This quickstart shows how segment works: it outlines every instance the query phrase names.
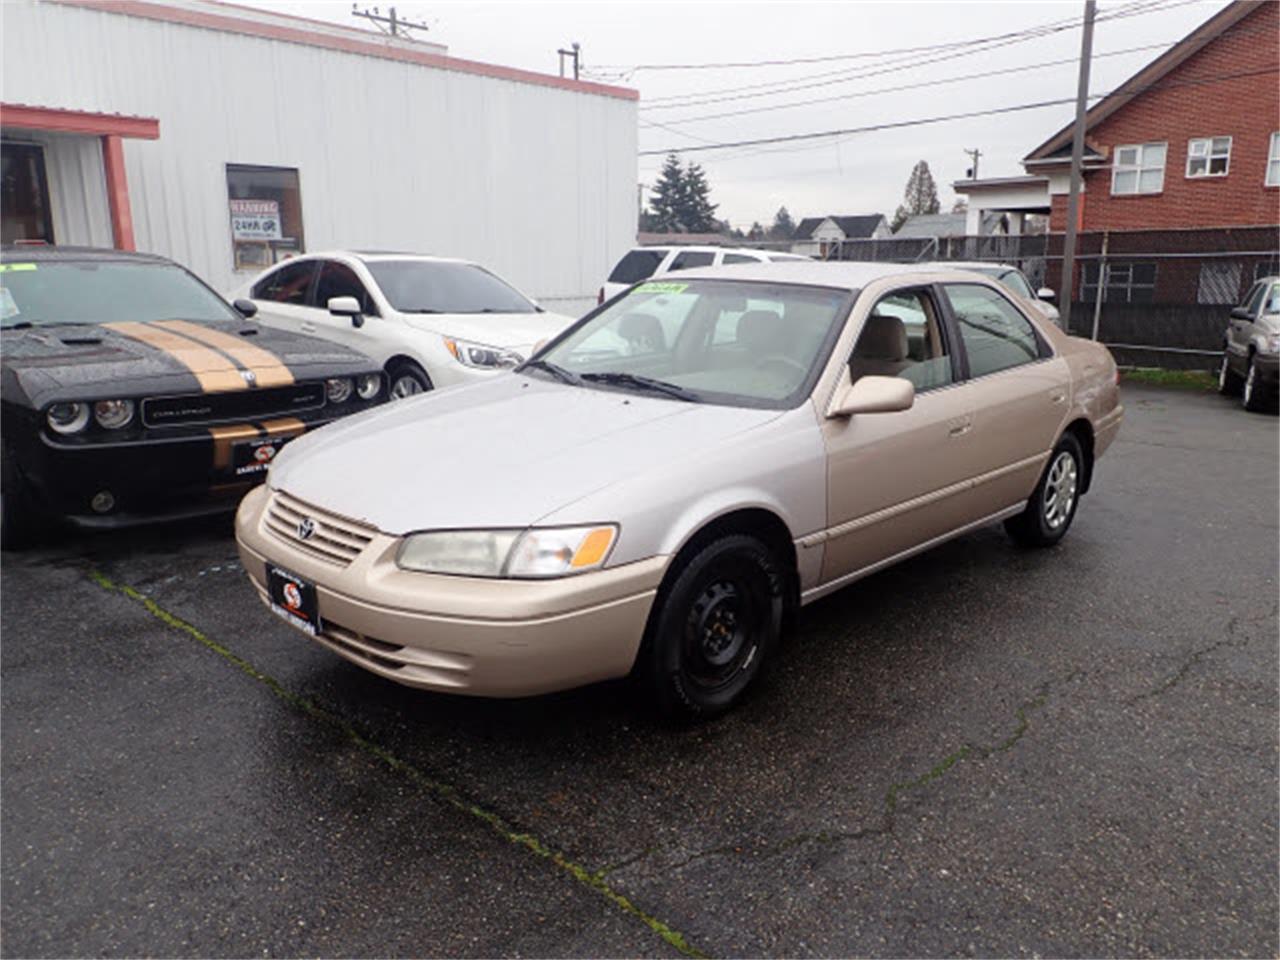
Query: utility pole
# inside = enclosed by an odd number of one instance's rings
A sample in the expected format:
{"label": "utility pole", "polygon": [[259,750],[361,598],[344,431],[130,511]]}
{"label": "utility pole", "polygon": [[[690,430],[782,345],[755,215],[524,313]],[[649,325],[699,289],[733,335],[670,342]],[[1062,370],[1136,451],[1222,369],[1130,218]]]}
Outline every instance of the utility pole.
{"label": "utility pole", "polygon": [[571,49],[567,50],[562,48],[557,51],[559,55],[559,72],[561,77],[565,77],[565,56],[571,57],[573,62],[573,79],[578,81],[580,70],[580,44],[574,41],[571,45]]}
{"label": "utility pole", "polygon": [[[394,37],[410,39],[409,31],[417,29],[425,31],[429,29],[425,23],[415,22],[398,17],[395,6],[390,7],[387,16],[381,15],[379,8],[375,6],[371,9],[359,10],[357,3],[352,3],[351,16],[369,20],[380,30]],[[383,24],[388,25],[389,29],[384,29]]]}
{"label": "utility pole", "polygon": [[964,149],[963,151],[972,158],[972,167],[967,171],[969,179],[976,180],[978,177],[979,159],[983,152],[976,148],[974,149]]}
{"label": "utility pole", "polygon": [[1064,239],[1063,260],[1059,310],[1062,330],[1070,332],[1070,313],[1074,279],[1075,253],[1079,215],[1079,198],[1082,176],[1082,163],[1086,124],[1093,32],[1096,7],[1095,0],[1086,0],[1085,4],[1082,41],[1080,59],[1075,123],[1073,137],[1066,231]]}

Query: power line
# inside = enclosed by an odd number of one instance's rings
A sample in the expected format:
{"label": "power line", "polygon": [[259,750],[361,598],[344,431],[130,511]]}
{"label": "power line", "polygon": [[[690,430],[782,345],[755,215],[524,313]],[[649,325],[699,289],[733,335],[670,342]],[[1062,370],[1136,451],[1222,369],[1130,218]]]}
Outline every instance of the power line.
{"label": "power line", "polygon": [[[697,146],[671,147],[658,150],[640,151],[637,156],[652,156],[670,153],[686,153],[835,137],[853,134],[924,125],[960,119],[998,115],[1076,102],[1075,96],[939,116],[900,121],[894,121],[851,128],[709,144]],[[1090,95],[1089,99],[1095,100],[1118,94],[1133,94],[1153,89],[1200,85],[1280,72],[1280,65],[1257,70],[1181,81],[1160,83],[1139,87],[1122,87],[1105,94]]]}
{"label": "power line", "polygon": [[[702,91],[651,98],[646,101],[646,110],[673,109],[679,106],[696,106],[732,99],[766,96],[795,91],[917,67],[985,52],[1037,39],[1080,27],[1077,20],[1055,21],[1012,33],[953,42],[939,47],[954,52],[923,60],[915,56],[900,57],[867,67],[848,68],[792,78]],[[1132,4],[1098,20],[1120,19],[1148,13],[1160,12],[1203,0],[1150,0],[1143,4]],[[887,55],[897,51],[885,51],[878,55]],[[749,95],[743,91],[760,91]],[[742,93],[742,97],[727,96]]]}

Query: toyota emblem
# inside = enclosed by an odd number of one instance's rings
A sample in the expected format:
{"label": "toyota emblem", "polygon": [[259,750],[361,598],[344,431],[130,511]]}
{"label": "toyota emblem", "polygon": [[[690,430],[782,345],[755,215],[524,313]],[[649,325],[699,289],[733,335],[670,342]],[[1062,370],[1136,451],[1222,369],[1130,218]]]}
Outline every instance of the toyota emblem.
{"label": "toyota emblem", "polygon": [[315,533],[316,525],[315,521],[309,517],[305,517],[297,524],[297,535],[300,540],[306,541]]}

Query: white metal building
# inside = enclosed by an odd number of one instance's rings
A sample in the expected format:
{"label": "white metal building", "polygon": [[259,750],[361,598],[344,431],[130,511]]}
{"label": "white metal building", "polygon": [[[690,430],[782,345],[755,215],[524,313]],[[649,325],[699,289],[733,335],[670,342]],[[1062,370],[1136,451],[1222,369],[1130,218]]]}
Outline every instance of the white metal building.
{"label": "white metal building", "polygon": [[3,239],[131,248],[170,255],[225,292],[251,273],[296,251],[338,248],[405,250],[477,259],[554,310],[577,314],[592,303],[599,284],[636,236],[637,92],[454,58],[441,47],[209,0],[8,0],[0,4],[3,60],[0,76],[0,134],[3,138]]}

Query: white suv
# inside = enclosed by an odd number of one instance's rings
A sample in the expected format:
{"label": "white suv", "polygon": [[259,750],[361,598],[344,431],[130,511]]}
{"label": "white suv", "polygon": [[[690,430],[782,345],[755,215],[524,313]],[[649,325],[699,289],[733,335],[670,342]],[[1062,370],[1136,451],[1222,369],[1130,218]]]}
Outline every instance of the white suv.
{"label": "white suv", "polygon": [[257,320],[269,326],[320,336],[353,348],[372,357],[386,371],[393,400],[448,385],[482,379],[512,367],[526,359],[539,342],[554,337],[574,321],[570,317],[550,313],[480,265],[466,261],[409,254],[337,251],[302,255],[279,263],[230,295],[250,299],[258,306]]}
{"label": "white suv", "polygon": [[635,283],[663,274],[689,268],[728,265],[739,263],[753,263],[806,260],[810,258],[794,254],[745,248],[729,248],[714,246],[693,246],[672,245],[668,246],[646,246],[634,248],[623,257],[614,268],[606,282],[600,289],[597,302],[601,304]]}

